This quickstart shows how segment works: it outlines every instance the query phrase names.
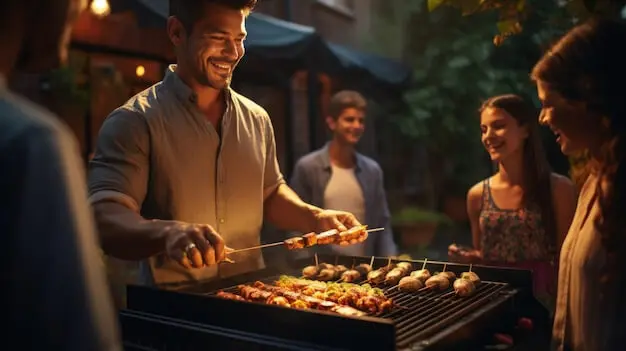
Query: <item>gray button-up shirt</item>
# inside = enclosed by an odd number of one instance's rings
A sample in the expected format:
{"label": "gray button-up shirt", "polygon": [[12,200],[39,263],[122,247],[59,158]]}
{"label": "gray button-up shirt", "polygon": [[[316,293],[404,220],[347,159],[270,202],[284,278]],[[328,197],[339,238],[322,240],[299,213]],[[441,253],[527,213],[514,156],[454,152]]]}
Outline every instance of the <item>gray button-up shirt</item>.
{"label": "gray button-up shirt", "polygon": [[[390,256],[397,255],[397,248],[394,242],[391,228],[390,217],[385,191],[383,185],[383,173],[376,161],[356,152],[356,164],[355,171],[356,177],[362,189],[365,202],[365,224],[370,228],[384,227],[384,231],[372,233],[366,242],[365,255],[370,256]],[[329,182],[332,170],[329,157],[328,145],[303,157],[297,162],[289,186],[306,202],[324,209],[324,192]],[[320,247],[315,249],[322,252],[330,249],[326,247]]]}
{"label": "gray button-up shirt", "polygon": [[0,260],[3,269],[2,280],[3,299],[0,303],[6,344],[19,344],[21,349],[66,350],[122,350],[117,325],[92,217],[87,201],[84,172],[76,141],[70,130],[48,111],[23,98],[11,93],[6,86],[4,77],[0,76],[0,225],[2,229],[2,254]]}
{"label": "gray button-up shirt", "polygon": [[[227,109],[221,121],[221,138],[197,107],[194,93],[175,73],[176,65],[168,67],[164,80],[133,97],[126,104],[112,112],[104,122],[99,134],[95,156],[90,163],[89,188],[92,203],[100,201],[117,201],[138,212],[145,218],[209,224],[220,233],[229,247],[242,248],[259,245],[264,201],[284,181],[277,162],[273,129],[268,113],[255,103],[230,89],[226,90]],[[190,270],[184,268],[161,254],[144,263],[155,283],[175,282],[207,279],[262,268],[263,262],[260,249],[230,256],[238,263]]]}

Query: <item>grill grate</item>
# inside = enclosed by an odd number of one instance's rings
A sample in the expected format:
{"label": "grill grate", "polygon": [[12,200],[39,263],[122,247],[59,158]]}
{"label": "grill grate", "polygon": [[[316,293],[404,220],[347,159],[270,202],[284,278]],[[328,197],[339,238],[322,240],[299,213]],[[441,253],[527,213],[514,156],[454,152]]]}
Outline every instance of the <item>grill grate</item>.
{"label": "grill grate", "polygon": [[[413,293],[406,293],[390,287],[383,288],[385,295],[389,298],[393,299],[394,303],[400,306],[385,314],[378,316],[380,318],[392,320],[396,330],[396,344],[399,349],[407,348],[419,341],[424,340],[447,327],[478,308],[487,304],[494,298],[498,296],[508,287],[508,283],[492,282],[483,281],[477,286],[475,294],[469,297],[457,297],[451,287],[444,291],[425,291]],[[250,286],[257,280],[265,284],[274,284],[281,275],[276,275],[248,282]],[[237,293],[237,285],[219,290],[233,293]],[[213,291],[200,294],[210,296],[215,295],[218,291]],[[357,284],[365,284],[364,280]],[[298,271],[292,276],[297,276]]]}

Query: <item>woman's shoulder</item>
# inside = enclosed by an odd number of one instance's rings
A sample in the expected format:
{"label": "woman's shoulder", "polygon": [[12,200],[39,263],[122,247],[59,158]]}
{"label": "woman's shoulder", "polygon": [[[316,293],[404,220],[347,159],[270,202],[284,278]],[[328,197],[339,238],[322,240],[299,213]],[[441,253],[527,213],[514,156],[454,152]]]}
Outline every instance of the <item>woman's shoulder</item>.
{"label": "woman's shoulder", "polygon": [[551,173],[551,182],[553,191],[552,192],[556,195],[575,192],[575,187],[574,182],[570,178],[560,174],[556,173]]}

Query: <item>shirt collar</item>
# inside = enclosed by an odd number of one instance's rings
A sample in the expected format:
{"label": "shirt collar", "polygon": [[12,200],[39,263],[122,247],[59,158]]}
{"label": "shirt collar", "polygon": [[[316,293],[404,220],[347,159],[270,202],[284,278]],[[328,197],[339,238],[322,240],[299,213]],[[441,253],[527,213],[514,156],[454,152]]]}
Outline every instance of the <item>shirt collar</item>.
{"label": "shirt collar", "polygon": [[[170,87],[176,95],[181,101],[188,102],[194,105],[197,103],[197,95],[176,73],[177,64],[170,64],[167,69],[163,81],[165,86]],[[230,105],[231,99],[231,92],[230,87],[224,88],[225,98],[228,106]]]}
{"label": "shirt collar", "polygon": [[[330,142],[327,142],[323,147],[321,151],[320,158],[324,169],[327,170],[331,170],[331,166],[329,152],[329,148]],[[360,172],[363,168],[363,160],[361,156],[358,152],[355,152],[355,171]]]}

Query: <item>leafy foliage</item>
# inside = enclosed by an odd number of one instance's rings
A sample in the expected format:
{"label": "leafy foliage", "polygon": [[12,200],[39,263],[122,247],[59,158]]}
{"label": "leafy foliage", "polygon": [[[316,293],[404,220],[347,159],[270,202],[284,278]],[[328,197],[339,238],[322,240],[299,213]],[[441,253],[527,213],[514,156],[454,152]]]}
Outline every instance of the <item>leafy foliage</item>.
{"label": "leafy foliage", "polygon": [[[496,46],[501,45],[506,38],[521,33],[524,25],[531,15],[544,14],[541,10],[547,6],[555,6],[569,13],[569,19],[576,22],[598,14],[611,16],[617,14],[622,7],[626,5],[626,1],[614,0],[541,0],[537,1],[525,0],[428,0],[428,10],[432,11],[444,5],[460,10],[464,16],[482,12],[493,11],[497,12],[499,17],[496,25],[499,33],[495,35],[493,41]],[[551,20],[546,21],[546,24],[552,25],[564,16],[559,11],[553,11]]]}

